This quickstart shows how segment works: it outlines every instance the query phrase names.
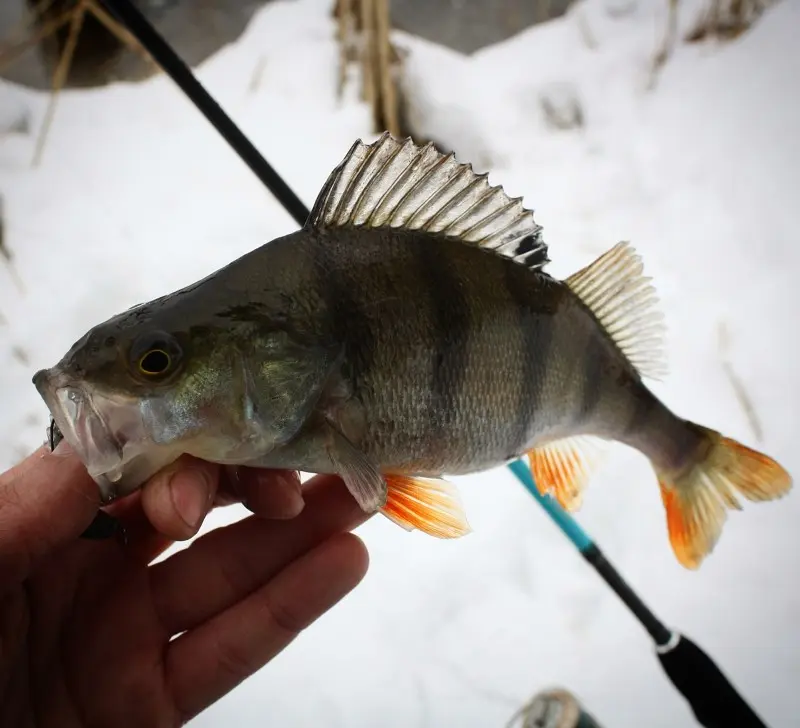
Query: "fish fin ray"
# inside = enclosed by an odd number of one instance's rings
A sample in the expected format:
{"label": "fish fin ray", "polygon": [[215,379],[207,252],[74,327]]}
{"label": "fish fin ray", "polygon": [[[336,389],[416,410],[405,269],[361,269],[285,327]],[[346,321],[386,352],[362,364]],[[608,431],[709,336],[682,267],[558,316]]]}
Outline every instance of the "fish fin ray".
{"label": "fish fin ray", "polygon": [[550,493],[566,511],[577,511],[582,504],[583,492],[594,471],[599,466],[601,451],[601,441],[597,438],[585,435],[576,435],[544,443],[527,452],[531,472],[539,492],[543,495]]}
{"label": "fish fin ray", "polygon": [[343,480],[348,490],[365,513],[374,513],[386,504],[387,496],[387,483],[374,463],[331,424],[328,423],[328,453],[335,471]]}
{"label": "fish fin ray", "polygon": [[409,531],[417,529],[437,538],[458,538],[471,532],[458,492],[455,486],[448,482],[440,479],[422,478],[399,475],[385,475],[388,491],[386,504],[380,509],[382,514],[401,527]]}
{"label": "fish fin ray", "polygon": [[710,442],[702,457],[677,477],[665,471],[657,471],[662,500],[665,508],[670,543],[679,562],[688,569],[697,569],[714,548],[720,537],[729,510],[742,510],[737,495],[751,501],[767,501],[781,498],[792,489],[792,477],[775,460],[732,439],[698,425],[694,425],[709,437]]}
{"label": "fish fin ray", "polygon": [[533,212],[523,206],[521,199],[508,196],[500,186],[490,186],[487,174],[476,174],[470,164],[456,162],[454,154],[440,153],[432,143],[417,145],[409,138],[401,142],[386,132],[370,145],[358,140],[330,175],[318,196],[307,223],[308,227],[323,228],[357,227],[414,230],[457,239],[462,243],[488,250],[533,269],[540,269],[548,262],[547,247],[541,236],[541,227],[534,220]]}
{"label": "fish fin ray", "polygon": [[667,375],[666,353],[664,348],[665,330],[662,313],[658,309],[658,299],[650,278],[643,276],[643,266],[641,258],[628,242],[620,242],[589,265],[568,277],[565,282],[592,312],[618,347],[640,374],[653,379],[661,379]]}

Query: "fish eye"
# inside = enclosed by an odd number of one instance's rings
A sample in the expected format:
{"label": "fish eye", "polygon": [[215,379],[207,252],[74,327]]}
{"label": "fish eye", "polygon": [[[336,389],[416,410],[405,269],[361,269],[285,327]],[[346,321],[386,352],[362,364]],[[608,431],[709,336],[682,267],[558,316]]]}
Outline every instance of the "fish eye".
{"label": "fish eye", "polygon": [[171,357],[167,352],[161,349],[151,349],[142,356],[139,361],[139,371],[143,374],[150,376],[160,375],[169,370],[171,362]]}
{"label": "fish eye", "polygon": [[163,332],[152,332],[139,338],[132,346],[130,354],[131,363],[136,374],[149,380],[162,378],[174,372],[180,360],[182,352],[181,347],[173,336]]}

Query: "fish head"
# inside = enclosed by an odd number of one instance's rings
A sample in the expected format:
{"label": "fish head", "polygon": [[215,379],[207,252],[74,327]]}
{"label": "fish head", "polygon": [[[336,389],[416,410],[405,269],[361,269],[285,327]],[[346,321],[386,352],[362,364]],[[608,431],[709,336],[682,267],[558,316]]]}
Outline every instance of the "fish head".
{"label": "fish head", "polygon": [[144,313],[134,318],[129,314],[116,317],[93,328],[74,344],[55,366],[37,372],[32,379],[64,438],[76,452],[99,487],[103,501],[108,502],[133,492],[157,471],[187,452],[212,459],[215,454],[208,444],[214,442],[215,426],[225,426],[219,420],[219,412],[226,412],[224,398],[230,399],[230,362],[220,368],[219,362],[224,359],[219,348],[204,346],[206,341],[188,326],[170,329],[158,316]]}
{"label": "fish head", "polygon": [[54,367],[37,372],[32,379],[66,441],[74,449],[97,484],[106,503],[135,491],[150,477],[184,453],[212,462],[247,465],[289,440],[300,430],[316,403],[333,364],[335,352],[300,341],[266,314],[237,306],[216,306],[213,315],[195,308],[146,304],[94,327],[78,341]]}

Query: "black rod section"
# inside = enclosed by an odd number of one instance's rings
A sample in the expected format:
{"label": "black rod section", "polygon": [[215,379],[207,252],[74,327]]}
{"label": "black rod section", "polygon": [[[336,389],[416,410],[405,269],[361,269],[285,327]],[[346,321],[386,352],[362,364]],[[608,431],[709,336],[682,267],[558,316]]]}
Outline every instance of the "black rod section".
{"label": "black rod section", "polygon": [[699,723],[707,728],[766,728],[765,724],[708,655],[698,646],[688,638],[667,628],[649,609],[607,559],[597,545],[593,544],[580,551],[585,558],[636,617],[653,639],[659,661],[670,680],[686,699]]}
{"label": "black rod section", "polygon": [[667,649],[657,650],[659,660],[665,672],[675,686],[688,702],[692,711],[699,723],[707,728],[768,728],[764,722],[744,699],[712,659],[697,645],[684,635],[675,635],[673,642]]}
{"label": "black rod section", "polygon": [[301,228],[309,217],[309,210],[199,82],[189,68],[138,9],[128,0],[103,0],[109,11],[124,23],[158,64],[173,80],[277,199]]}
{"label": "black rod section", "polygon": [[589,547],[581,551],[582,555],[595,569],[641,623],[653,639],[658,648],[667,645],[672,637],[672,633],[655,615],[638,596],[614,567],[606,558],[598,546],[592,543]]}

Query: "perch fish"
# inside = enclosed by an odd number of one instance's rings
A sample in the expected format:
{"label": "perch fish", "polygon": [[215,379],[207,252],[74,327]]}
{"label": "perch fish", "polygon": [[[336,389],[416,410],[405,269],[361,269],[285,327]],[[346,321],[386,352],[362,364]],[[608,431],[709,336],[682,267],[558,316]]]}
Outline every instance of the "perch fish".
{"label": "perch fish", "polygon": [[787,494],[793,481],[774,460],[710,429],[678,417],[648,389],[642,378],[663,375],[663,326],[654,291],[633,248],[624,241],[563,281],[543,272],[549,255],[533,212],[450,155],[385,134],[372,144],[357,141],[327,180],[303,229],[261,246],[200,281],[115,316],[88,331],[53,368],[36,372],[33,381],[65,438],[79,454],[107,502],[138,489],[148,477],[184,453],[219,463],[339,474],[364,512],[381,512],[402,527],[453,538],[470,531],[457,492],[442,476],[479,472],[527,456],[538,486],[570,510],[579,507],[599,442],[615,440],[641,451],[652,464],[665,506],[668,535],[676,557],[686,568],[697,568],[717,542],[729,509],[740,509],[739,499],[764,502]]}

